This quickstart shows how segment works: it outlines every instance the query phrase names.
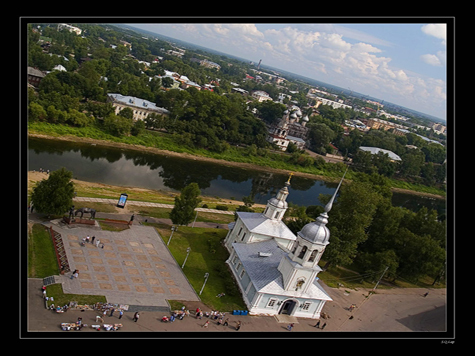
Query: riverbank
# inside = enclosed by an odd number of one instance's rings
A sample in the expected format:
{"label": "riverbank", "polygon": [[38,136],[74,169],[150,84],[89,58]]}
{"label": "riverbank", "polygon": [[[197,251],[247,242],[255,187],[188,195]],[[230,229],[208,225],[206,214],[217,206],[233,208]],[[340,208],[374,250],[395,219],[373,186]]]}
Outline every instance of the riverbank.
{"label": "riverbank", "polygon": [[[98,139],[87,137],[81,137],[69,135],[54,136],[36,132],[29,132],[29,137],[33,137],[52,140],[87,143],[90,144],[124,149],[128,149],[155,154],[196,160],[234,167],[239,167],[245,169],[259,170],[272,173],[283,174],[287,174],[291,172],[300,177],[329,182],[335,182],[339,181],[339,177],[332,177],[310,173],[279,168],[270,167],[252,163],[232,161],[183,152],[177,152],[148,146]],[[417,195],[437,199],[446,199],[443,195],[406,189],[402,188],[392,187],[391,189],[395,192]]]}
{"label": "riverbank", "polygon": [[[78,197],[94,198],[117,199],[122,193],[126,192],[129,196],[129,201],[135,201],[173,205],[175,197],[180,193],[169,192],[133,187],[127,187],[87,181],[71,179],[75,186],[75,191]],[[228,211],[234,211],[239,206],[244,204],[242,201],[205,196],[201,196],[202,200],[202,204],[206,204],[210,208],[214,209],[218,205],[228,205]],[[28,171],[28,191],[30,192],[35,184],[43,179],[47,179],[48,175],[44,172],[32,171]],[[117,208],[107,212],[128,212],[127,206],[123,209]],[[256,203],[252,207],[264,209],[265,205]]]}

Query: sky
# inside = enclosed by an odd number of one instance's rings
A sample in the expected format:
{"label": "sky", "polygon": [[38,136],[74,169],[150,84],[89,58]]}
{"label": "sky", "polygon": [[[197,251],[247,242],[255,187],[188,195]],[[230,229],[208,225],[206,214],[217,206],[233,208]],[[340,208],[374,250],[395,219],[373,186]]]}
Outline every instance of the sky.
{"label": "sky", "polygon": [[447,36],[446,24],[423,23],[375,24],[351,23],[353,24],[306,23],[188,23],[147,24],[141,23],[133,26],[253,61],[257,64],[262,58],[262,64],[281,69],[377,98],[446,120],[446,82],[447,63],[446,65]]}

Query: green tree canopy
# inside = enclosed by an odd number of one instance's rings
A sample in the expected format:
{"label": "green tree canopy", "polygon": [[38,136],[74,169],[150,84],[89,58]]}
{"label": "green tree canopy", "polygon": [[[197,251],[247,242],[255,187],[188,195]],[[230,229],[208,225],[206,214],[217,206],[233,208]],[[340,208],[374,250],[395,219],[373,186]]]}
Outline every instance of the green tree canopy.
{"label": "green tree canopy", "polygon": [[181,190],[180,196],[175,197],[175,204],[170,214],[170,217],[174,225],[186,225],[190,223],[193,219],[195,215],[195,209],[201,201],[200,195],[200,191],[199,187],[197,183],[191,183]]}
{"label": "green tree canopy", "polygon": [[40,181],[33,189],[31,200],[33,203],[36,210],[42,213],[59,215],[64,213],[71,207],[74,194],[74,185],[71,181],[72,173],[63,167],[59,170],[51,172],[48,179]]}

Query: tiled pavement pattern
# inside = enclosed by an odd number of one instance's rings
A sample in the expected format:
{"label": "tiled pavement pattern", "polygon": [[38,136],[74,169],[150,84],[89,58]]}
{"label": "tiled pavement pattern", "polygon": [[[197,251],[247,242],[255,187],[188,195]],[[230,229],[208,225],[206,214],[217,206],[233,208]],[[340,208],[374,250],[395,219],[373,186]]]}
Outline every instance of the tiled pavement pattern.
{"label": "tiled pavement pattern", "polygon": [[[61,233],[71,270],[78,269],[80,277],[71,279],[71,272],[60,277],[64,292],[76,294],[105,295],[108,302],[135,305],[158,306],[167,306],[165,299],[198,301],[199,299],[174,259],[169,252],[156,230],[152,227],[134,225],[129,229],[119,232],[114,232],[91,229],[81,227],[72,229],[55,226],[54,229]],[[95,236],[95,241],[100,240],[99,248],[89,242],[84,246],[80,245],[82,238],[88,235]]]}
{"label": "tiled pavement pattern", "polygon": [[[174,205],[165,204],[148,202],[128,200],[126,204],[131,205],[151,207],[156,207],[173,209]],[[95,202],[104,203],[108,204],[117,205],[118,199],[95,198],[83,197],[77,197],[73,199],[74,201]],[[214,209],[202,208],[195,208],[196,211],[216,213],[232,215],[234,214],[234,211],[226,211]]]}

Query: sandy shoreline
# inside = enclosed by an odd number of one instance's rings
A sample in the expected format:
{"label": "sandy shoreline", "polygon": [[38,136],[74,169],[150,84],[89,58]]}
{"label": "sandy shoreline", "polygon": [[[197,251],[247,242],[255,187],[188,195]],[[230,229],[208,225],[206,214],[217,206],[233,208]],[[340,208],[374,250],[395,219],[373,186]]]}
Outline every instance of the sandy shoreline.
{"label": "sandy shoreline", "polygon": [[[103,146],[129,149],[156,154],[165,155],[203,161],[227,166],[231,166],[282,174],[288,174],[292,171],[256,165],[255,164],[231,161],[227,161],[219,159],[194,155],[187,153],[180,153],[172,151],[164,150],[152,147],[114,142],[83,137],[69,136],[51,136],[42,134],[28,133],[28,136],[46,139],[55,140],[96,144]],[[445,200],[444,196],[428,193],[392,187],[391,191],[400,193],[418,195],[432,198]],[[325,176],[295,171],[294,170],[294,175],[315,180],[320,180],[328,182],[338,182],[340,179]]]}

